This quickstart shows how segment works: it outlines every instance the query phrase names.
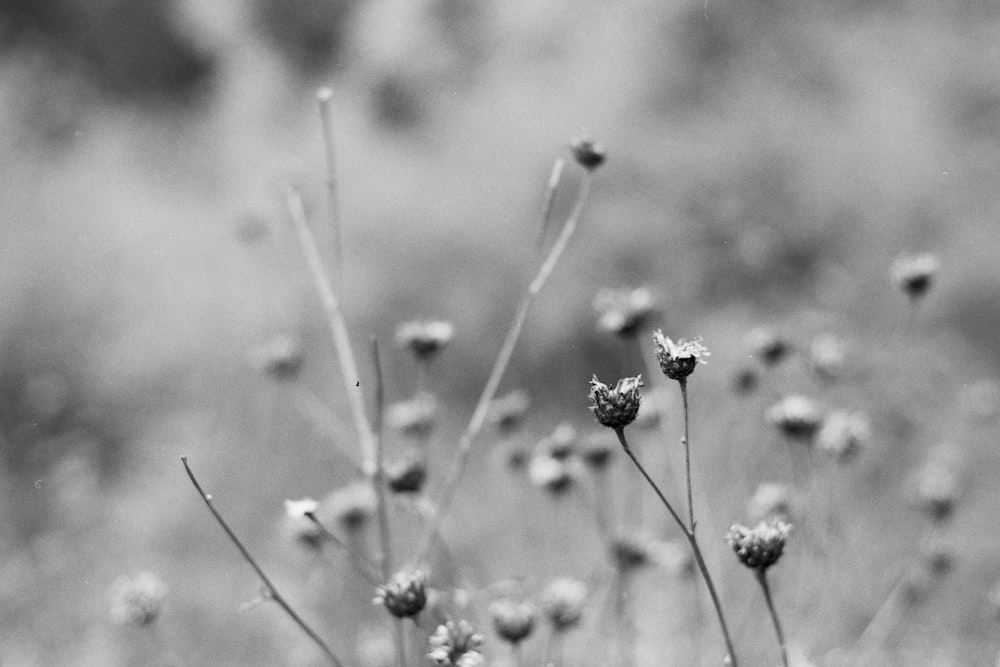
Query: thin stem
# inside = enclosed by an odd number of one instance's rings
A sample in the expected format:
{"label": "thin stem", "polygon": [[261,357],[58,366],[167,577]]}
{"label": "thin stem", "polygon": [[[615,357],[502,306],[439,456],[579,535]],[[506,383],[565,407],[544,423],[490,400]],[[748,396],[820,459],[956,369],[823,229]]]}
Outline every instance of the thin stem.
{"label": "thin stem", "polygon": [[326,167],[326,182],[328,205],[328,211],[332,240],[332,260],[336,289],[343,290],[343,249],[339,205],[332,107],[331,103],[333,92],[329,87],[322,87],[317,91],[317,95],[323,139]]}
{"label": "thin stem", "polygon": [[701,551],[694,531],[689,529],[659,488],[635,456],[628,444],[624,434],[624,428],[619,428],[615,431],[626,453],[652,488],[683,533],[689,544],[700,572],[706,584],[718,618],[732,667],[738,667],[738,663],[723,612],[721,603]]}
{"label": "thin stem", "polygon": [[548,182],[544,201],[539,220],[537,246],[540,253],[543,250],[545,238],[547,234],[556,192],[561,181],[562,174],[565,163],[564,159],[560,157],[555,160]]}
{"label": "thin stem", "polygon": [[509,644],[512,657],[512,662],[515,667],[522,667],[523,663],[523,651],[521,648],[520,642],[514,642]]}
{"label": "thin stem", "polygon": [[691,473],[690,447],[689,432],[689,417],[688,398],[686,378],[679,378],[679,383],[682,397],[684,429],[683,443],[685,452],[685,459],[686,479],[687,499],[689,514],[689,522],[688,527],[691,532],[694,533],[696,525],[694,514]]}
{"label": "thin stem", "polygon": [[331,281],[323,265],[314,236],[308,224],[300,194],[292,188],[286,195],[286,202],[309,268],[326,314],[341,372],[341,376],[365,460],[365,472],[369,475],[374,474],[376,450],[375,437],[365,411],[360,379],[345,320],[338,300],[331,286]]}
{"label": "thin stem", "polygon": [[342,663],[330,648],[315,631],[311,629],[279,592],[224,519],[214,506],[211,495],[206,493],[202,488],[189,465],[187,456],[181,456],[181,460],[192,483],[217,521],[244,558],[254,570],[264,586],[267,597],[275,601],[285,612],[325,654],[332,664],[342,667]]}
{"label": "thin stem", "polygon": [[314,523],[321,531],[324,537],[332,542],[338,548],[345,552],[350,562],[367,582],[373,586],[377,586],[385,580],[380,581],[380,576],[375,567],[348,545],[341,540],[321,523],[314,512],[306,512],[304,515]]}
{"label": "thin stem", "polygon": [[784,667],[789,667],[789,662],[786,647],[786,643],[779,619],[774,606],[770,589],[766,576],[766,570],[762,568],[758,568],[755,572],[758,581],[763,591],[768,609],[772,620],[779,643]]}
{"label": "thin stem", "polygon": [[576,204],[560,234],[520,302],[509,330],[470,420],[457,445],[457,455],[446,479],[435,512],[424,529],[414,559],[418,563],[426,558],[433,537],[447,513],[470,457],[473,443],[485,424],[491,401],[495,396],[519,338],[525,321],[538,294],[552,273],[574,233],[590,190],[592,179],[590,172],[585,172]]}

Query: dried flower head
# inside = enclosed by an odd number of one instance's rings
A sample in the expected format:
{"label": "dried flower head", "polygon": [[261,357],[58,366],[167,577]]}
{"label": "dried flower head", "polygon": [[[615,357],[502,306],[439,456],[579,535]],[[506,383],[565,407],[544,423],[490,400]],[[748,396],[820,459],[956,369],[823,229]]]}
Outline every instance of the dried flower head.
{"label": "dried flower head", "polygon": [[568,422],[561,422],[550,435],[537,442],[535,449],[537,453],[546,454],[559,460],[565,460],[574,454],[579,442],[579,438],[575,428]]}
{"label": "dried flower head", "polygon": [[398,402],[389,406],[386,416],[387,425],[407,436],[417,439],[427,439],[434,428],[437,405],[433,396],[425,392],[421,392],[409,400]]}
{"label": "dried flower head", "polygon": [[348,531],[356,531],[363,527],[374,514],[376,507],[376,500],[374,492],[370,485],[361,481],[356,481],[330,493],[320,505],[318,513],[324,520],[332,520]]}
{"label": "dried flower head", "polygon": [[732,525],[726,537],[742,564],[751,569],[765,570],[776,563],[782,555],[786,541],[791,529],[791,525],[776,519],[772,519],[757,524],[753,529],[737,524]]}
{"label": "dried flower head", "polygon": [[388,583],[376,588],[376,594],[373,603],[384,606],[389,613],[398,618],[407,618],[415,616],[423,610],[427,603],[427,578],[426,573],[419,571],[402,571],[395,573]]}
{"label": "dried flower head", "polygon": [[544,613],[552,624],[555,631],[560,632],[566,631],[579,624],[582,617],[588,594],[587,583],[577,579],[565,577],[552,580],[543,591],[541,604]]}
{"label": "dried flower head", "polygon": [[414,320],[402,323],[397,329],[395,339],[397,344],[400,348],[409,349],[416,358],[421,361],[429,361],[439,353],[451,340],[454,334],[454,327],[450,322],[439,320]]}
{"label": "dried flower head", "polygon": [[809,362],[811,370],[822,379],[829,381],[834,380],[842,375],[845,367],[848,351],[848,344],[837,336],[830,333],[824,333],[817,336],[811,341]]}
{"label": "dried flower head", "polygon": [[396,493],[419,493],[422,489],[427,477],[427,464],[424,455],[420,452],[412,452],[404,458],[387,466],[385,471],[387,484],[390,490]]}
{"label": "dried flower head", "polygon": [[634,289],[603,289],[594,298],[593,305],[599,314],[598,327],[602,330],[624,337],[633,337],[640,330],[646,327],[650,316],[654,314],[654,308],[655,302],[652,294],[647,288],[642,287]]}
{"label": "dried flower head", "polygon": [[499,636],[504,640],[515,645],[527,638],[534,629],[538,613],[536,608],[533,604],[526,602],[519,602],[510,598],[503,598],[493,602],[488,609],[493,621],[494,628]]}
{"label": "dried flower head", "polygon": [[154,622],[161,612],[168,592],[168,586],[151,572],[141,571],[134,578],[123,574],[113,582],[109,589],[110,611],[112,621],[119,625],[129,625],[139,627],[146,626]]}
{"label": "dried flower head", "polygon": [[751,331],[747,338],[747,343],[751,356],[760,360],[766,365],[771,366],[778,364],[788,355],[792,348],[791,344],[774,330],[761,327]]}
{"label": "dried flower head", "polygon": [[311,498],[305,498],[297,501],[291,500],[284,500],[285,514],[284,526],[286,534],[297,543],[310,549],[315,550],[321,547],[326,537],[325,531],[310,518],[319,508],[319,503]]}
{"label": "dried flower head", "polygon": [[491,401],[487,418],[487,422],[498,430],[502,436],[507,436],[517,431],[523,423],[526,414],[530,406],[530,400],[528,394],[522,390],[515,390]]}
{"label": "dried flower head", "polygon": [[606,152],[603,146],[590,140],[582,138],[575,138],[570,145],[570,149],[576,162],[589,171],[593,171],[604,163],[606,159]]}
{"label": "dried flower head", "polygon": [[618,444],[607,431],[603,430],[591,433],[583,440],[580,457],[590,470],[597,472],[604,470],[610,461],[612,455]]}
{"label": "dried flower head", "polygon": [[297,377],[303,364],[304,358],[301,342],[295,337],[288,335],[277,335],[268,341],[255,347],[251,354],[251,365],[256,369],[269,375],[278,380],[292,380]]}
{"label": "dried flower head", "polygon": [[799,501],[797,496],[791,488],[784,484],[770,483],[761,483],[749,501],[747,507],[747,513],[751,520],[757,522],[773,519],[789,522],[796,514]]}
{"label": "dried flower head", "polygon": [[893,262],[891,269],[892,279],[895,285],[912,300],[917,300],[925,296],[930,288],[934,277],[940,267],[940,263],[937,257],[929,253],[915,254],[901,253]]}
{"label": "dried flower head", "polygon": [[427,656],[437,665],[448,667],[478,667],[486,663],[481,651],[484,639],[482,635],[476,632],[468,622],[461,620],[457,623],[450,621],[443,625],[439,625],[428,641],[431,649]]}
{"label": "dried flower head", "polygon": [[710,352],[702,345],[700,338],[689,341],[680,338],[676,343],[670,338],[665,336],[661,330],[656,330],[653,335],[655,353],[662,372],[670,379],[681,381],[686,379],[695,369],[698,363],[706,363],[705,358],[710,356]]}
{"label": "dried flower head", "polygon": [[820,408],[812,399],[799,395],[789,395],[784,398],[769,408],[766,413],[767,421],[778,427],[785,436],[794,439],[802,439],[806,440],[812,438],[821,426],[823,417]]}
{"label": "dried flower head", "polygon": [[643,386],[641,376],[623,378],[619,380],[613,389],[599,381],[595,374],[590,383],[590,399],[593,404],[591,408],[597,418],[598,422],[607,427],[618,429],[623,428],[632,422],[638,414],[640,401],[639,388]]}
{"label": "dried flower head", "polygon": [[816,438],[816,444],[819,449],[834,457],[841,462],[846,462],[852,459],[869,440],[871,436],[871,426],[865,413],[837,410],[830,413],[823,422]]}
{"label": "dried flower head", "polygon": [[569,490],[576,480],[575,471],[570,460],[561,460],[544,453],[537,453],[531,456],[528,466],[528,475],[531,482],[536,486],[556,496],[560,496]]}

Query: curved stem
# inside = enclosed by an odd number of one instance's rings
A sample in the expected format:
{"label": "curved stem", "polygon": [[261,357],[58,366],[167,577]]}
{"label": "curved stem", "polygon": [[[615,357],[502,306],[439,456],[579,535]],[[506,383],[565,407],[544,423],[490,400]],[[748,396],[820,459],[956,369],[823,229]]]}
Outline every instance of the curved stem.
{"label": "curved stem", "polygon": [[188,463],[187,457],[182,455],[181,460],[192,483],[215,518],[244,558],[254,570],[264,586],[266,596],[275,601],[285,612],[325,654],[332,664],[341,667],[343,664],[324,641],[298,614],[278,591],[259,565],[232,530],[224,519],[214,506],[211,495],[204,492]]}
{"label": "curved stem", "polygon": [[786,642],[784,636],[773,602],[768,582],[766,576],[766,569],[758,568],[755,572],[764,594],[766,602],[776,633],[779,643],[784,667],[789,667],[789,662],[786,647]]}

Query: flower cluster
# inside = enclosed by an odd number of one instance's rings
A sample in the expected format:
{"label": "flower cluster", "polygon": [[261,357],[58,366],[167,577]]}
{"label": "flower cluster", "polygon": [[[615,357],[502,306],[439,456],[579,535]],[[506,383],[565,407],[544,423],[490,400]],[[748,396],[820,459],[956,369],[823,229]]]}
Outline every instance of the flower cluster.
{"label": "flower cluster", "polygon": [[606,427],[617,429],[623,428],[635,420],[639,410],[640,399],[639,388],[643,386],[641,375],[620,379],[613,389],[600,382],[595,375],[591,380],[590,399],[593,404],[591,408],[599,422]]}
{"label": "flower cluster", "polygon": [[782,555],[791,526],[783,521],[776,519],[771,519],[751,528],[736,524],[731,527],[726,537],[741,563],[750,568],[763,571],[775,564]]}
{"label": "flower cluster", "polygon": [[693,373],[698,363],[706,363],[705,357],[710,356],[710,352],[702,344],[700,338],[689,341],[681,338],[676,342],[665,336],[661,330],[656,330],[653,335],[656,356],[662,372],[669,378],[678,381],[684,380]]}
{"label": "flower cluster", "polygon": [[374,603],[385,607],[390,614],[398,618],[408,618],[419,614],[427,604],[427,593],[426,588],[427,578],[425,573],[421,571],[410,572],[400,571],[395,574],[389,582],[384,585],[377,587]]}
{"label": "flower cluster", "polygon": [[429,639],[431,649],[427,656],[437,665],[448,667],[479,667],[486,664],[481,649],[484,639],[482,635],[476,632],[468,622],[462,620],[457,623],[449,621],[445,624],[439,625]]}

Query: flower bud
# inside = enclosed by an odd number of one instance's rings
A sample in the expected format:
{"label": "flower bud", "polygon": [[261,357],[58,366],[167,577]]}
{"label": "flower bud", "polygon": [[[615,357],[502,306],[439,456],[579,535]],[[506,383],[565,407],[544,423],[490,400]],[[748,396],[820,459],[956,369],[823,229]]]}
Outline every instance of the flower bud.
{"label": "flower bud", "polygon": [[726,537],[741,563],[747,567],[754,569],[765,570],[776,563],[782,555],[791,526],[782,521],[775,519],[768,521],[762,522],[752,529],[735,523],[730,529]]}
{"label": "flower bud", "polygon": [[617,429],[625,427],[635,419],[639,410],[640,399],[639,388],[643,386],[641,375],[620,379],[613,389],[598,381],[596,374],[591,381],[590,399],[593,404],[591,408],[597,418],[598,422],[607,427]]}
{"label": "flower bud", "polygon": [[423,610],[427,602],[426,584],[427,580],[426,574],[420,571],[412,572],[400,571],[395,574],[387,584],[377,587],[374,603],[384,606],[390,614],[398,618],[407,618],[415,616]]}
{"label": "flower bud", "polygon": [[448,667],[478,667],[486,663],[481,651],[484,639],[482,635],[476,632],[468,622],[462,620],[457,623],[449,621],[445,624],[439,625],[428,641],[431,649],[427,656],[437,665]]}
{"label": "flower bud", "polygon": [[676,343],[664,335],[661,330],[656,330],[653,335],[656,356],[662,372],[669,378],[678,381],[686,379],[695,369],[698,363],[705,363],[705,357],[710,356],[710,352],[701,344],[700,339],[689,341],[680,338]]}

